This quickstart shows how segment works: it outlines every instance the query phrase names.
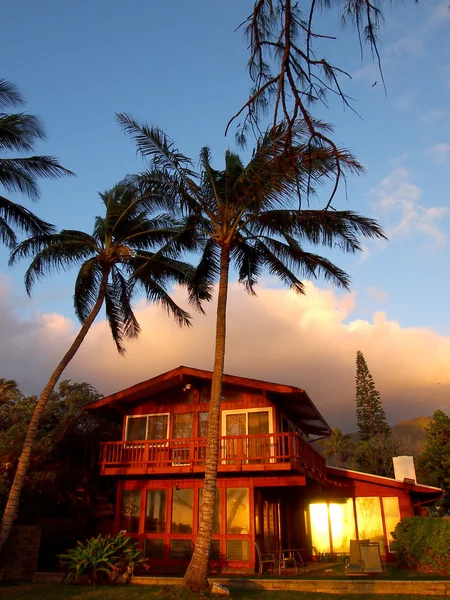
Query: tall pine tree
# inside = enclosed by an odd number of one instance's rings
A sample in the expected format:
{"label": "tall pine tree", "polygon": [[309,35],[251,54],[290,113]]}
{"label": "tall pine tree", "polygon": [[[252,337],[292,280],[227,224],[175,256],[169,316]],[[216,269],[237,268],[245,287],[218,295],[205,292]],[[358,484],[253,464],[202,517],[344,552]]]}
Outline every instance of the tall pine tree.
{"label": "tall pine tree", "polygon": [[375,385],[362,352],[358,350],[356,358],[356,407],[357,421],[360,441],[367,441],[376,436],[391,436],[391,431],[387,423],[385,414],[380,397],[380,393],[375,389]]}

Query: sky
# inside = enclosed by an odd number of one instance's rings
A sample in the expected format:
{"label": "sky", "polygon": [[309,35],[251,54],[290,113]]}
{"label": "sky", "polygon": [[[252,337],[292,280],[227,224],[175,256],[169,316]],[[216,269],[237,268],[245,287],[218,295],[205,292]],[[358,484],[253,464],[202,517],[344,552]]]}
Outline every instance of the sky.
{"label": "sky", "polygon": [[[243,288],[233,281],[230,292],[226,372],[304,387],[332,427],[355,430],[355,351],[362,350],[381,396],[390,423],[432,414],[435,409],[450,411],[450,324],[448,268],[450,140],[450,13],[447,0],[408,1],[385,10],[385,22],[380,33],[380,49],[387,94],[368,48],[361,59],[357,39],[351,29],[341,30],[338,14],[325,14],[318,24],[322,33],[338,37],[320,50],[352,76],[341,81],[357,114],[330,97],[329,108],[317,107],[317,115],[335,126],[334,139],[354,153],[367,170],[363,177],[352,177],[340,191],[335,206],[379,219],[390,241],[364,244],[364,252],[347,257],[335,250],[330,257],[352,277],[351,293],[343,293],[318,280],[307,284],[307,295],[299,298],[267,276],[261,281],[257,298],[247,297]],[[78,177],[42,182],[40,202],[34,205],[27,198],[13,197],[59,227],[90,231],[101,206],[97,193],[108,189],[128,173],[138,172],[145,166],[116,123],[114,113],[123,111],[166,130],[183,153],[196,159],[202,146],[210,146],[217,168],[221,168],[225,149],[236,149],[232,133],[224,137],[225,124],[247,99],[250,85],[246,65],[249,53],[239,25],[251,11],[252,1],[182,0],[162,3],[137,0],[125,4],[116,0],[72,3],[19,1],[4,4],[0,76],[17,84],[27,101],[27,110],[41,117],[48,137],[36,146],[36,153],[54,155]],[[26,264],[8,268],[6,250],[0,248],[0,377],[15,378],[24,393],[39,393],[79,327],[71,305],[75,272],[57,274],[36,285],[31,298],[26,297],[23,281]],[[207,316],[194,315],[194,327],[180,331],[161,309],[139,299],[135,308],[143,329],[140,339],[131,343],[125,358],[117,356],[105,323],[100,318],[63,377],[91,383],[106,395],[182,364],[211,370],[213,362],[214,302],[207,307]],[[185,292],[175,289],[174,296],[186,305]]]}

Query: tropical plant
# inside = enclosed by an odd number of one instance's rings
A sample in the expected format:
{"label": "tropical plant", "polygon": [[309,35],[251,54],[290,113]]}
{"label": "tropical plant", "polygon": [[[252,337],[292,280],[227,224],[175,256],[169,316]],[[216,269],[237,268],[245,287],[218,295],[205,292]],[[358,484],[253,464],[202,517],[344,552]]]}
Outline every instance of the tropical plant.
{"label": "tropical plant", "polygon": [[365,441],[359,441],[354,452],[353,459],[356,468],[363,472],[393,478],[394,476],[393,461],[393,457],[404,455],[408,453],[408,442],[409,441],[391,436],[381,435],[376,435]]}
{"label": "tropical plant", "polygon": [[[33,452],[21,497],[20,510],[20,522],[32,523],[41,518],[54,516],[56,504],[60,515],[74,517],[78,522],[78,536],[89,535],[90,531],[84,532],[84,526],[111,508],[110,504],[113,482],[99,476],[95,463],[100,441],[118,439],[120,432],[119,425],[84,410],[85,405],[102,397],[89,383],[79,383],[66,380],[60,382],[49,398],[33,448]],[[36,396],[19,398],[9,405],[0,405],[0,469],[6,484],[0,487],[0,514],[2,514],[25,439],[28,427],[38,400]]]}
{"label": "tropical plant", "polygon": [[351,455],[354,449],[354,444],[349,435],[343,435],[340,428],[333,428],[331,436],[321,442],[321,446],[326,449],[322,453],[325,458],[332,458],[335,467],[341,467],[342,463],[345,463]]}
{"label": "tropical plant", "polygon": [[[185,584],[193,589],[207,587],[208,555],[212,531],[218,460],[220,399],[225,356],[226,312],[230,264],[236,265],[239,280],[248,292],[253,294],[260,275],[265,269],[300,294],[305,291],[297,273],[315,278],[320,276],[341,287],[348,288],[349,280],[346,274],[327,259],[305,249],[303,245],[322,245],[331,248],[336,246],[349,253],[360,250],[359,237],[383,237],[381,228],[376,222],[349,211],[327,211],[298,208],[301,197],[331,177],[336,164],[323,144],[312,145],[309,141],[305,124],[298,124],[293,130],[295,144],[292,153],[285,154],[285,125],[280,125],[261,137],[248,165],[244,166],[239,156],[229,151],[225,155],[225,166],[222,171],[212,168],[209,148],[203,148],[200,155],[200,171],[195,173],[191,160],[180,153],[164,132],[136,121],[126,114],[119,114],[118,120],[125,132],[135,140],[139,152],[151,161],[148,170],[130,181],[139,181],[144,193],[178,216],[187,216],[187,223],[202,237],[201,256],[190,291],[190,300],[198,305],[198,296],[204,297],[211,293],[214,283],[219,279],[214,363],[211,392],[203,502],[195,549],[185,577]],[[361,166],[348,151],[340,150],[342,161],[349,172],[361,172]]]}
{"label": "tropical plant", "polygon": [[9,405],[22,396],[20,390],[16,381],[11,379],[0,378],[0,405],[5,404]]}
{"label": "tropical plant", "polygon": [[[55,158],[48,156],[37,156],[14,158],[2,156],[0,160],[0,185],[4,187],[7,192],[16,191],[25,194],[34,199],[39,198],[39,188],[37,182],[39,177],[52,178],[74,174],[61,166]],[[30,152],[37,141],[45,138],[44,128],[36,116],[22,112],[10,113],[0,112],[0,153],[13,151],[24,152]],[[13,227],[32,235],[53,231],[53,227],[22,206],[5,197],[0,195],[0,241],[11,248],[16,245],[17,239]],[[9,107],[17,107],[23,105],[24,101],[17,88],[12,83],[0,78],[0,110]]]}
{"label": "tropical plant", "polygon": [[189,315],[174,302],[166,288],[171,283],[186,284],[193,274],[193,269],[188,265],[176,259],[184,243],[188,245],[188,239],[179,228],[179,224],[170,216],[158,213],[151,217],[147,215],[155,209],[155,204],[140,197],[135,188],[119,185],[100,195],[106,210],[105,216],[96,218],[92,236],[81,231],[66,230],[53,234],[40,234],[24,241],[11,252],[10,264],[14,264],[17,260],[32,256],[32,261],[25,275],[25,288],[29,294],[35,281],[56,270],[81,264],[76,281],[74,297],[75,311],[82,325],[75,339],[48,381],[36,405],[28,430],[3,517],[0,534],[0,551],[9,534],[18,506],[20,494],[28,467],[37,433],[48,400],[59,378],[81,345],[101,308],[105,305],[106,315],[117,350],[123,355],[125,338],[134,338],[138,336],[140,328],[132,308],[132,298],[138,289],[143,289],[148,299],[161,305],[182,325],[189,325]]}
{"label": "tropical plant", "polygon": [[373,378],[367,366],[363,353],[358,350],[356,358],[356,409],[359,438],[362,441],[367,441],[376,436],[390,436],[392,431],[387,423],[386,416],[379,393],[376,389]]}
{"label": "tropical plant", "polygon": [[80,576],[87,576],[94,586],[103,577],[108,583],[123,582],[129,582],[133,576],[135,568],[147,562],[142,553],[130,539],[120,532],[116,537],[110,535],[102,536],[101,534],[83,543],[79,541],[76,547],[59,556],[61,565],[68,570],[65,580],[76,582]]}

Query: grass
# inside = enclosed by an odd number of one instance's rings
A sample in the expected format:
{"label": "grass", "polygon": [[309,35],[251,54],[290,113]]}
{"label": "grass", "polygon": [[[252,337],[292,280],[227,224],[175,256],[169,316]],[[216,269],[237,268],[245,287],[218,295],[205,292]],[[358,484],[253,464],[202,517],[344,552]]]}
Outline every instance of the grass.
{"label": "grass", "polygon": [[[30,584],[8,585],[2,584],[0,588],[0,597],[9,600],[198,600],[199,596],[192,594],[181,588],[163,588],[155,586],[115,586],[111,587],[105,586],[92,587],[77,585],[49,584]],[[343,594],[338,596],[333,594],[292,592],[278,590],[274,591],[246,590],[232,590],[231,595],[232,600],[336,600],[338,597],[345,600],[367,600],[367,595],[353,594]],[[425,596],[417,595],[383,595],[384,600],[424,600]],[[435,599],[444,600],[447,596],[434,596]],[[200,598],[204,599],[211,598],[201,594]],[[220,597],[212,596],[217,599]]]}

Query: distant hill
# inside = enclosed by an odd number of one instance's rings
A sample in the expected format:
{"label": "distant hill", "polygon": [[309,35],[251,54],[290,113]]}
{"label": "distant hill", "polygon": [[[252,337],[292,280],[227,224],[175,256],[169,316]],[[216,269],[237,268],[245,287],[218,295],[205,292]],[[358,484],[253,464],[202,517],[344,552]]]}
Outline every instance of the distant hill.
{"label": "distant hill", "polygon": [[[426,430],[433,417],[418,417],[410,420],[405,420],[391,427],[393,436],[401,439],[405,441],[410,449],[411,454],[416,455],[422,452],[424,446],[426,434]],[[349,433],[351,440],[357,443],[358,437],[358,433]]]}
{"label": "distant hill", "polygon": [[411,454],[415,456],[421,453],[424,446],[426,435],[426,429],[429,425],[433,417],[418,417],[413,419],[400,422],[392,427],[392,432],[395,437],[405,440],[409,447]]}
{"label": "distant hill", "polygon": [[[406,444],[408,450],[408,454],[412,455],[416,457],[423,451],[426,435],[426,430],[432,419],[432,417],[419,417],[409,420],[405,420],[391,427],[392,433],[394,437],[402,439]],[[324,448],[320,441],[314,442],[314,444],[319,452],[323,452]],[[352,441],[356,443],[358,439],[358,433],[350,433],[349,435]]]}

